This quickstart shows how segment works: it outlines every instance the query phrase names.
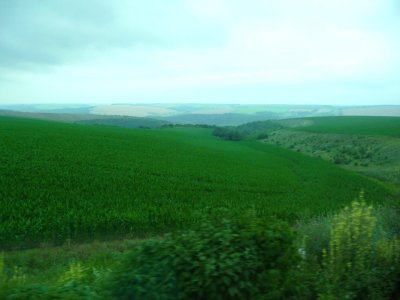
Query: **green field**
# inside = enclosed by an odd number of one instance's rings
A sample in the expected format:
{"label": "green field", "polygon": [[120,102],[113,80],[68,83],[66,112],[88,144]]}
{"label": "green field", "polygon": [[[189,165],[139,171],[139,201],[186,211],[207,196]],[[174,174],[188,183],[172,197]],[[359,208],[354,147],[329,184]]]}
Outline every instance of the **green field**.
{"label": "green field", "polygon": [[346,117],[343,116],[339,117],[325,117],[309,118],[313,123],[313,125],[295,128],[297,130],[318,133],[353,134],[358,135],[376,135],[400,137],[400,117],[361,117],[356,116]]}
{"label": "green field", "polygon": [[39,242],[62,242],[68,239],[83,239],[104,238],[108,236],[158,234],[193,225],[206,214],[240,216],[247,208],[254,207],[260,215],[278,214],[287,219],[294,219],[303,214],[325,213],[343,206],[357,196],[360,190],[364,189],[368,198],[383,201],[389,196],[389,192],[381,185],[353,173],[345,171],[326,162],[272,146],[254,142],[243,142],[237,143],[220,140],[213,136],[210,130],[201,128],[180,128],[147,130],[75,125],[44,121],[2,117],[0,121],[0,205],[0,241],[2,246],[13,245],[25,246]]}

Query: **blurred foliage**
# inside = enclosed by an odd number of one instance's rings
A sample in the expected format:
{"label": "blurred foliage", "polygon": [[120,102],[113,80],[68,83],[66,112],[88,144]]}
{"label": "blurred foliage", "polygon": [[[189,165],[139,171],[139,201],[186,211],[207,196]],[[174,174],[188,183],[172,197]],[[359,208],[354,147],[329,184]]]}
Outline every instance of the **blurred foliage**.
{"label": "blurred foliage", "polygon": [[266,299],[288,299],[294,292],[289,282],[291,269],[300,260],[293,244],[293,233],[286,224],[280,221],[261,221],[257,219],[248,219],[244,222],[234,223],[225,220],[217,224],[208,222],[203,224],[200,228],[171,236],[164,240],[156,240],[145,243],[128,256],[128,258],[115,273],[112,290],[117,299],[253,299],[258,296],[262,296]]}
{"label": "blurred foliage", "polygon": [[61,273],[45,282],[38,282],[24,274],[22,266],[6,267],[2,253],[0,257],[0,299],[179,299],[294,299],[298,300],[359,299],[373,300],[386,299],[400,299],[400,238],[391,226],[396,223],[394,219],[384,225],[382,216],[387,214],[386,207],[373,208],[361,197],[335,215],[304,220],[293,228],[283,221],[273,218],[260,218],[255,209],[250,209],[239,218],[232,220],[214,218],[201,223],[196,228],[168,235],[166,237],[138,242],[122,256],[112,270],[95,268],[84,265],[78,261],[70,263]]}

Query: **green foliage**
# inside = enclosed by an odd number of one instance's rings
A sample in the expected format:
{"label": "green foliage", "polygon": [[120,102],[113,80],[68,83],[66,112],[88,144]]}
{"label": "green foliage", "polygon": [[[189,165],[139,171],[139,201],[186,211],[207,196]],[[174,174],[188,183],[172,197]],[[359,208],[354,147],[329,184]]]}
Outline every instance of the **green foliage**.
{"label": "green foliage", "polygon": [[372,207],[367,205],[363,202],[354,201],[351,208],[346,207],[344,211],[334,217],[332,227],[329,248],[324,257],[324,267],[326,270],[327,279],[327,284],[332,286],[327,288],[332,290],[332,294],[345,299],[350,298],[354,298],[358,295],[366,295],[369,286],[371,282],[370,273],[373,253],[371,248],[376,219],[372,214]]}
{"label": "green foliage", "polygon": [[9,293],[7,297],[2,299],[13,300],[46,300],[55,299],[51,297],[51,292],[48,286],[41,284],[33,284],[31,285],[21,286],[16,288],[11,292]]}
{"label": "green foliage", "polygon": [[[22,272],[27,266],[16,267],[7,254],[7,269],[4,264],[4,260],[0,257],[0,299],[188,299],[310,299],[363,299],[367,300],[398,299],[400,295],[400,241],[397,229],[399,220],[392,215],[387,223],[389,206],[375,209],[365,203],[362,197],[334,216],[317,217],[299,222],[295,226],[298,238],[295,244],[293,230],[281,220],[260,218],[254,208],[235,221],[215,220],[203,223],[194,229],[169,235],[162,238],[133,243],[124,258],[111,271],[104,268],[97,269],[78,261],[71,263],[54,277],[41,282]],[[119,260],[124,256],[118,255],[115,260]]]}
{"label": "green foliage", "polygon": [[62,300],[93,300],[104,299],[99,296],[88,286],[70,282],[62,286],[49,286],[42,284],[35,284],[24,286],[19,287],[13,290],[5,300],[55,300],[53,299]]}
{"label": "green foliage", "polygon": [[234,127],[216,127],[213,132],[214,135],[226,140],[231,140],[236,141],[253,138],[258,139],[263,139],[267,138],[269,133],[276,130],[281,129],[285,126],[276,121],[266,120],[268,121],[261,121],[253,122]]}
{"label": "green foliage", "polygon": [[95,300],[102,299],[105,294],[102,290],[102,287],[98,286],[94,280],[88,283],[89,270],[78,263],[73,263],[68,268],[61,276],[58,280],[52,283],[33,284],[20,281],[8,289],[1,299],[12,300],[44,300],[48,299],[71,300],[76,300],[80,299],[89,300]]}
{"label": "green foliage", "polygon": [[223,139],[233,141],[239,141],[244,139],[245,137],[245,135],[241,133],[236,129],[231,127],[218,127],[213,130],[213,135],[214,135]]}
{"label": "green foliage", "polygon": [[25,284],[26,278],[21,269],[15,266],[14,267],[11,271],[11,272],[6,273],[4,261],[4,254],[0,252],[0,299],[4,299],[14,288],[22,285]]}
{"label": "green foliage", "polygon": [[320,299],[388,299],[391,293],[394,293],[399,280],[400,244],[398,240],[389,240],[377,239],[377,219],[373,212],[372,206],[368,206],[363,199],[363,194],[361,194],[360,199],[352,203],[351,208],[347,207],[333,219],[328,250],[324,252],[322,271],[322,278],[320,289]]}
{"label": "green foliage", "polygon": [[302,238],[298,241],[298,246],[299,250],[302,254],[302,257],[307,261],[312,263],[317,262],[318,264],[322,262],[323,250],[328,248],[329,243],[330,239],[330,232],[332,220],[332,215],[325,216],[313,217],[310,219],[300,220],[296,225],[298,236]]}
{"label": "green foliage", "polygon": [[395,239],[400,237],[400,202],[395,202],[382,206],[381,206],[376,209],[376,213],[378,221],[379,226],[384,233],[384,237],[388,239]]}
{"label": "green foliage", "polygon": [[142,236],[158,234],[195,226],[201,214],[217,214],[218,209],[225,208],[223,215],[233,218],[241,215],[242,211],[254,206],[261,216],[279,215],[290,221],[296,219],[306,208],[311,213],[324,213],[337,209],[352,200],[363,187],[371,198],[386,197],[390,194],[385,188],[371,181],[323,162],[272,146],[250,141],[246,142],[231,143],[215,138],[210,129],[198,128],[170,128],[154,130],[146,130],[64,124],[60,123],[2,117],[0,121],[0,221],[0,248],[33,246],[43,242],[62,244],[69,239],[76,241],[122,236]]}
{"label": "green foliage", "polygon": [[268,138],[269,136],[269,134],[267,133],[261,133],[259,134],[258,134],[256,138],[259,140],[263,140]]}
{"label": "green foliage", "polygon": [[115,273],[112,289],[114,296],[118,299],[253,299],[259,295],[266,299],[287,299],[294,293],[293,288],[289,283],[291,270],[298,262],[297,252],[293,245],[293,234],[287,225],[281,222],[262,222],[255,219],[237,224],[225,221],[219,224],[206,223],[197,229],[169,237],[165,240],[157,240],[145,243],[133,252]]}

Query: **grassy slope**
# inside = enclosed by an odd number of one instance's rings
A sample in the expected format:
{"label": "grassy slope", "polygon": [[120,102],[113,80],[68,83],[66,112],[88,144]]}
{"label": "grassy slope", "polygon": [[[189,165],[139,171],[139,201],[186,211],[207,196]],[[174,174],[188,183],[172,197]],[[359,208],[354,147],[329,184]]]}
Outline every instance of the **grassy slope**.
{"label": "grassy slope", "polygon": [[296,119],[279,121],[283,126],[290,127],[288,128],[276,131],[270,135],[269,139],[264,140],[268,143],[273,144],[312,156],[322,158],[329,161],[334,162],[347,168],[375,178],[397,184],[400,184],[400,118],[396,117],[325,117],[323,118],[316,118]]}
{"label": "grassy slope", "polygon": [[299,127],[295,130],[301,131],[319,133],[350,134],[357,135],[376,135],[387,136],[400,137],[400,117],[374,117],[353,116],[349,117],[330,117],[312,118],[313,124],[309,126]]}
{"label": "grassy slope", "polygon": [[292,219],[303,213],[322,213],[338,208],[352,200],[364,188],[368,199],[384,200],[390,195],[385,187],[372,181],[319,160],[273,146],[254,142],[237,143],[220,140],[212,136],[210,130],[198,128],[183,128],[148,130],[127,129],[97,126],[85,126],[16,118],[0,118],[0,206],[0,243],[4,246],[11,244],[22,246],[41,241],[64,241],[68,238],[77,239],[103,238],[108,235],[130,235],[156,234],[193,225],[206,214],[239,216],[250,207],[255,207],[257,212],[262,215],[277,213]]}

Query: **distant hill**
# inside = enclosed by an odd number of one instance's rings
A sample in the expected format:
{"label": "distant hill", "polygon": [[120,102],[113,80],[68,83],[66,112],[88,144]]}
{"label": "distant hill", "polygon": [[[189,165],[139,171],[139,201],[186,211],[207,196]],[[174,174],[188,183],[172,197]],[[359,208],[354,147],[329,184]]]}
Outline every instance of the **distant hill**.
{"label": "distant hill", "polygon": [[123,117],[122,117],[110,117],[112,118],[107,118],[93,119],[77,121],[76,123],[80,124],[93,125],[99,125],[112,126],[130,128],[155,128],[163,126],[169,124],[169,122],[161,120],[154,119],[148,118]]}
{"label": "distant hill", "polygon": [[30,104],[26,105],[0,105],[0,110],[7,110],[23,112],[40,113],[61,113],[59,114],[65,113],[84,114],[89,113],[93,106],[92,105],[78,104]]}
{"label": "distant hill", "polygon": [[82,114],[60,113],[41,113],[19,112],[14,111],[0,110],[0,116],[7,116],[28,118],[37,119],[49,120],[62,122],[82,124],[89,125],[102,125],[122,127],[133,128],[153,128],[160,127],[164,125],[169,124],[169,122],[163,120],[159,120],[148,118],[131,117],[121,116],[96,115],[90,114]]}
{"label": "distant hill", "polygon": [[[224,126],[235,126],[251,122],[268,120],[334,116],[400,116],[400,105],[354,106],[308,105],[256,105],[234,104],[176,104],[172,103],[136,104],[117,103],[112,105],[48,104],[16,105],[0,106],[0,109],[25,113],[33,113],[40,114],[45,119],[57,119],[65,121],[76,118],[80,121],[82,118],[86,120],[95,119],[129,117],[159,119],[168,122],[179,124],[198,124]],[[53,117],[46,115],[51,113],[58,115]],[[78,117],[66,116],[67,114],[74,115],[79,115]],[[97,117],[87,117],[84,115],[96,115]],[[126,124],[123,120],[120,124]],[[110,124],[114,122],[109,121]]]}
{"label": "distant hill", "polygon": [[389,116],[400,117],[400,105],[384,105],[380,106],[369,106],[347,107],[343,107],[341,110],[341,115],[346,116]]}
{"label": "distant hill", "polygon": [[279,114],[271,112],[262,112],[258,113],[252,114],[234,113],[214,114],[185,114],[167,117],[158,117],[161,119],[168,121],[172,123],[185,124],[203,124],[208,125],[229,126],[233,126],[256,121],[262,120],[273,119],[277,119],[279,116]]}
{"label": "distant hill", "polygon": [[88,114],[81,114],[59,113],[45,113],[31,112],[27,112],[8,110],[0,110],[0,116],[6,116],[17,117],[37,119],[50,120],[62,122],[74,122],[84,120],[94,119],[101,118],[109,118],[108,116],[104,117],[105,116],[99,116]]}

